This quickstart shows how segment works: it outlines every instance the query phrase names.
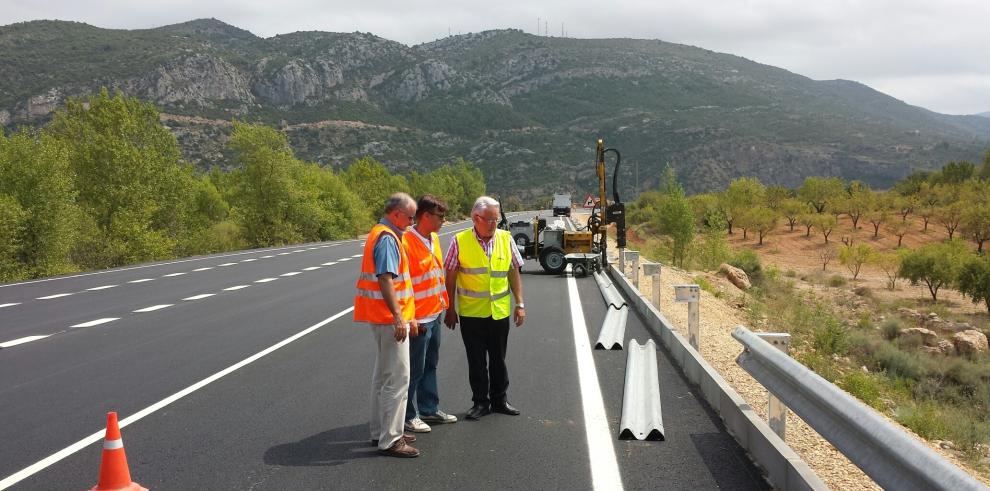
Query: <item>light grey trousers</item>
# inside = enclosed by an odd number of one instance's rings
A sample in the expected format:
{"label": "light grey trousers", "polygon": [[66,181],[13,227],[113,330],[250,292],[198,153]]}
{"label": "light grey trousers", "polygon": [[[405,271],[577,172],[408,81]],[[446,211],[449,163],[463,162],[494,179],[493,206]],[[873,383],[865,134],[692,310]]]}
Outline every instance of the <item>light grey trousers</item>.
{"label": "light grey trousers", "polygon": [[383,450],[389,448],[402,436],[410,376],[409,345],[408,338],[402,343],[395,341],[393,325],[370,324],[375,341],[377,354],[372,378],[369,426],[371,438],[378,440],[378,447]]}

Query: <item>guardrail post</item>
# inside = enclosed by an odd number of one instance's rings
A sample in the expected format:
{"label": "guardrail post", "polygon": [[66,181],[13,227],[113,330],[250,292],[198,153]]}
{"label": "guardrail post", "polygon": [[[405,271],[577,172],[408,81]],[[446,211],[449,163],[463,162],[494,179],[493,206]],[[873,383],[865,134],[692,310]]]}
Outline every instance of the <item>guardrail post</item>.
{"label": "guardrail post", "polygon": [[661,266],[659,263],[647,262],[643,262],[644,275],[645,275],[651,278],[652,288],[652,302],[658,309],[660,306],[660,278]]}
{"label": "guardrail post", "polygon": [[[768,405],[768,423],[771,428],[782,440],[785,439],[786,421],[786,417],[787,407],[773,394],[768,392],[769,396]],[[789,355],[789,347],[791,336],[789,333],[755,333],[761,338],[784,353]]]}
{"label": "guardrail post", "polygon": [[674,285],[675,293],[675,302],[681,303],[685,302],[688,303],[688,336],[689,342],[695,350],[700,351],[699,311],[700,289],[699,285],[693,284],[685,285]]}
{"label": "guardrail post", "polygon": [[639,288],[639,267],[640,257],[638,251],[629,251],[628,253],[631,258],[631,266],[632,282],[638,291]]}

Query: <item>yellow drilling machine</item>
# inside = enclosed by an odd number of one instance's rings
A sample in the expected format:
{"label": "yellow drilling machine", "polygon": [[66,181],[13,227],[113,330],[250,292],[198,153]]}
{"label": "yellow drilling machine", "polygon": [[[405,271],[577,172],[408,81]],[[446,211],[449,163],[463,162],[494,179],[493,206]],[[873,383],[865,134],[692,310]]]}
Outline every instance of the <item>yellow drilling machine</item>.
{"label": "yellow drilling machine", "polygon": [[[603,139],[598,139],[596,150],[596,171],[598,179],[599,202],[595,206],[585,226],[570,230],[558,220],[556,225],[548,226],[545,218],[534,217],[531,221],[521,221],[510,223],[508,228],[522,255],[528,259],[537,258],[544,270],[552,274],[563,273],[568,263],[572,265],[572,272],[577,276],[584,276],[593,271],[600,271],[603,265],[607,264],[607,227],[614,223],[616,227],[616,243],[619,248],[624,248],[626,243],[625,210],[618,193],[616,181],[621,160],[619,152],[613,148],[605,149]],[[606,193],[605,153],[614,153],[616,161],[612,181],[613,200],[608,201]]]}

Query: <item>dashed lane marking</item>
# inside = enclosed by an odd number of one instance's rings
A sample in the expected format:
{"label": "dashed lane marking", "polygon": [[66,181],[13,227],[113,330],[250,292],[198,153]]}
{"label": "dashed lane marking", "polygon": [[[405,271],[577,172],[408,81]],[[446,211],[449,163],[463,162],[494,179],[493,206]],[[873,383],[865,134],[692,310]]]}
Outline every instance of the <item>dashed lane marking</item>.
{"label": "dashed lane marking", "polygon": [[214,269],[213,267],[201,267],[203,268],[198,268],[191,271],[197,272],[209,270]]}
{"label": "dashed lane marking", "polygon": [[229,288],[224,288],[223,291],[234,291],[246,288],[247,288],[251,285],[236,285],[238,286],[227,287]]}
{"label": "dashed lane marking", "polygon": [[151,278],[147,278],[143,279],[139,279],[137,280],[128,281],[128,283],[140,283],[145,282],[152,281],[155,279]]}
{"label": "dashed lane marking", "polygon": [[152,306],[132,311],[135,313],[142,313],[151,312],[163,309],[169,307],[173,306],[173,304],[161,304]]}
{"label": "dashed lane marking", "polygon": [[213,293],[207,293],[209,294],[204,294],[196,295],[191,297],[183,298],[182,300],[186,301],[190,301],[197,300],[213,296],[216,295]]}
{"label": "dashed lane marking", "polygon": [[298,272],[291,272],[279,275],[285,277],[297,275],[302,273],[300,272],[296,271]]}
{"label": "dashed lane marking", "polygon": [[88,291],[95,291],[108,289],[116,287],[120,285],[106,285],[102,286],[85,289]]}
{"label": "dashed lane marking", "polygon": [[233,263],[229,262],[227,263],[220,264],[217,266],[221,267],[225,267],[235,265],[238,263]]}
{"label": "dashed lane marking", "polygon": [[321,267],[319,266],[315,266],[311,267],[308,267],[303,269],[303,271],[311,271],[321,269]]}
{"label": "dashed lane marking", "polygon": [[281,252],[283,253],[278,253],[279,256],[285,255],[289,255],[292,253],[290,252]]}
{"label": "dashed lane marking", "polygon": [[273,255],[266,255],[264,256],[260,257],[262,258],[271,258],[276,256]]}
{"label": "dashed lane marking", "polygon": [[263,278],[265,279],[256,280],[255,283],[265,283],[278,280],[276,279],[278,278]]}
{"label": "dashed lane marking", "polygon": [[45,300],[59,298],[72,295],[75,293],[63,293],[61,294],[56,294],[42,297],[38,297],[37,300]]}
{"label": "dashed lane marking", "polygon": [[82,323],[70,326],[70,328],[81,328],[90,327],[103,324],[114,321],[119,320],[119,318],[102,318],[91,321]]}
{"label": "dashed lane marking", "polygon": [[341,258],[337,260],[337,262],[341,262],[348,261],[353,258],[348,257],[344,257],[346,258]]}
{"label": "dashed lane marking", "polygon": [[351,258],[358,258],[363,257],[363,254],[358,254],[351,256]]}
{"label": "dashed lane marking", "polygon": [[[252,363],[353,311],[353,306],[342,311],[312,326],[225,369],[201,380],[180,391],[173,394],[119,421],[119,427],[123,428],[175,402],[247,365]],[[89,446],[103,439],[106,433],[105,429],[100,429],[94,433],[11,475],[0,480],[0,490],[8,488]]]}
{"label": "dashed lane marking", "polygon": [[249,258],[241,261],[242,262],[252,262],[257,260],[257,258]]}
{"label": "dashed lane marking", "polygon": [[5,342],[0,343],[0,348],[7,348],[26,343],[49,337],[51,335],[35,335],[33,336],[29,336]]}
{"label": "dashed lane marking", "polygon": [[162,275],[164,277],[174,277],[184,275],[188,273],[186,272],[176,272],[178,273],[174,273]]}
{"label": "dashed lane marking", "polygon": [[335,261],[330,261],[332,262],[323,263],[322,266],[331,266],[337,264],[337,262]]}
{"label": "dashed lane marking", "polygon": [[10,307],[15,306],[20,304],[20,302],[16,302],[18,303],[10,303],[0,304],[0,308]]}

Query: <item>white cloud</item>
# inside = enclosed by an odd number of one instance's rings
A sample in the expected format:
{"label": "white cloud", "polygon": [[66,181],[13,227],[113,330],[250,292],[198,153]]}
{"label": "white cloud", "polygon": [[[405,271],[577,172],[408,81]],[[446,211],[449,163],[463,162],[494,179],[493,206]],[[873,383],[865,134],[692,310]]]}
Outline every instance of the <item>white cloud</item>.
{"label": "white cloud", "polygon": [[547,0],[538,4],[530,1],[425,0],[400,3],[389,0],[340,1],[294,0],[199,0],[177,0],[159,3],[122,1],[6,0],[0,15],[0,24],[44,18],[80,21],[107,28],[147,28],[211,16],[264,37],[302,30],[349,32],[364,31],[407,44],[417,44],[453,34],[514,27],[533,33],[546,26],[551,35],[560,35],[562,25],[571,37],[591,38],[622,37],[660,39],[742,56],[817,79],[847,79],[863,82],[909,103],[948,113],[974,113],[990,110],[990,68],[985,53],[990,44],[990,2],[983,0],[834,0],[814,2],[807,0],[751,0],[743,2],[726,0],[617,0],[613,2]]}

